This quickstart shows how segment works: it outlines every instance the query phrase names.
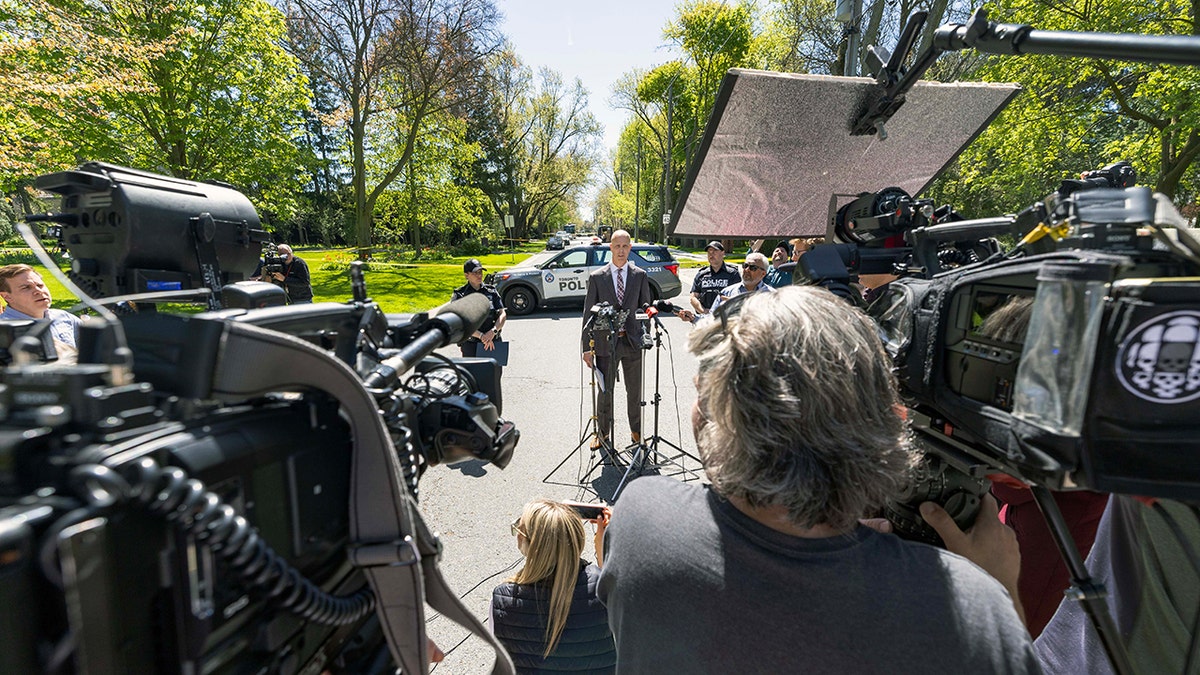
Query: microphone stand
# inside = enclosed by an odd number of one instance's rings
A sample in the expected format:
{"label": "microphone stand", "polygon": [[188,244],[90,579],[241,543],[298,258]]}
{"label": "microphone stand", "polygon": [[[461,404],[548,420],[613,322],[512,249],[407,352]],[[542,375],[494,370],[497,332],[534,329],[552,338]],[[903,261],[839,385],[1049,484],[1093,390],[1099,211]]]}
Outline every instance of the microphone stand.
{"label": "microphone stand", "polygon": [[[658,467],[669,465],[678,470],[667,475],[675,476],[680,475],[686,476],[681,480],[697,480],[701,478],[696,470],[688,468],[683,461],[685,457],[702,466],[700,459],[664,438],[659,433],[661,396],[660,391],[661,354],[663,346],[662,335],[665,330],[657,313],[652,315],[654,327],[655,361],[654,393],[650,403],[654,407],[653,420],[653,434],[640,443],[635,444],[630,463],[614,493],[614,503],[629,481],[644,474],[648,466]],[[660,445],[664,445],[674,450],[676,454],[668,456],[659,451]]]}
{"label": "microphone stand", "polygon": [[[611,427],[607,437],[599,427],[598,406],[599,396],[604,394],[598,392],[596,376],[597,368],[595,352],[595,328],[592,324],[593,316],[588,323],[589,349],[593,355],[593,364],[590,370],[590,386],[592,409],[591,415],[578,443],[541,481],[546,484],[584,487],[588,487],[593,474],[607,464],[618,465],[618,456],[611,442]],[[590,467],[573,483],[550,480],[586,443],[590,445]],[[611,392],[612,382],[608,381],[604,384]],[[610,331],[611,335],[615,335],[615,331]],[[602,374],[607,379],[609,374]]]}

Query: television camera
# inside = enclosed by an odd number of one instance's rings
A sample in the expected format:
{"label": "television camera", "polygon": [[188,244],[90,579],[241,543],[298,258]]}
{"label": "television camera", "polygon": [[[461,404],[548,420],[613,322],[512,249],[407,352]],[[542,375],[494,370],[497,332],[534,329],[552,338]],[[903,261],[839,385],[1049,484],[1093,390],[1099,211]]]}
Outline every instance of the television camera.
{"label": "television camera", "polygon": [[264,243],[260,270],[260,276],[269,280],[275,274],[285,274],[285,270],[287,263],[286,256],[280,253],[273,242]]}
{"label": "television camera", "polygon": [[[1064,182],[1057,191],[1017,216],[942,224],[913,219],[900,247],[873,249],[874,272],[894,275],[868,309],[893,360],[920,444],[933,452],[907,496],[888,513],[899,531],[918,539],[936,540],[915,509],[926,499],[942,502],[964,527],[972,522],[989,473],[1001,472],[1055,490],[1079,488],[1190,500],[1200,494],[1200,471],[1184,460],[1197,450],[1195,423],[1184,404],[1200,396],[1200,244],[1168,201],[1146,188],[1128,187],[1133,170],[1123,162]],[[817,265],[845,259],[819,251],[856,251],[856,243],[815,246],[816,262],[802,266],[809,280],[845,292],[853,270],[844,266],[828,280]],[[1023,237],[1014,248],[1004,252],[996,235]]]}
{"label": "television camera", "polygon": [[[246,279],[259,259],[261,231],[250,203],[234,190],[100,164],[86,164],[71,172],[43,177],[37,185],[63,195],[63,212],[41,217],[62,224],[64,244],[73,256],[72,276],[102,300],[75,290],[100,316],[84,318],[78,334],[79,364],[64,366],[15,362],[0,374],[0,578],[1,672],[211,673],[428,672],[424,603],[490,641],[497,653],[497,672],[513,672],[503,649],[447,586],[437,566],[442,548],[417,511],[418,479],[430,466],[475,458],[506,467],[520,435],[501,415],[499,369],[491,359],[450,359],[433,352],[474,332],[490,309],[480,295],[416,314],[386,314],[368,298],[361,265],[352,265],[350,301],[298,306],[261,306],[280,289]],[[141,304],[191,297],[212,307],[193,316],[138,312],[116,317],[103,304],[130,298]],[[54,262],[30,241],[50,270]]]}
{"label": "television camera", "polygon": [[[1200,397],[1200,365],[1189,350],[1200,346],[1200,243],[1167,198],[1135,185],[1137,174],[1128,162],[1118,162],[1063,182],[1055,192],[1017,214],[972,221],[894,188],[863,194],[841,209],[831,200],[827,238],[841,244],[815,248],[802,258],[796,281],[817,280],[844,294],[856,274],[887,274],[896,279],[875,294],[871,310],[895,364],[918,436],[937,461],[922,467],[915,494],[949,503],[959,525],[971,523],[986,472],[1001,471],[1047,490],[1080,488],[1176,499],[1195,499],[1200,493],[1200,468],[1185,460],[1200,449],[1186,403]],[[952,24],[935,29],[932,47],[902,66],[926,18],[918,12],[905,28],[893,55],[872,46],[870,62],[879,93],[851,125],[851,133],[886,137],[885,124],[905,102],[905,96],[942,52],[968,48],[999,54],[1041,53],[1200,65],[1200,49],[1191,37],[1065,33],[991,22],[981,9],[964,25]],[[918,538],[934,537],[911,505],[900,504],[892,513],[898,529]],[[1020,240],[1005,252],[999,236]],[[946,489],[930,489],[929,480]]]}

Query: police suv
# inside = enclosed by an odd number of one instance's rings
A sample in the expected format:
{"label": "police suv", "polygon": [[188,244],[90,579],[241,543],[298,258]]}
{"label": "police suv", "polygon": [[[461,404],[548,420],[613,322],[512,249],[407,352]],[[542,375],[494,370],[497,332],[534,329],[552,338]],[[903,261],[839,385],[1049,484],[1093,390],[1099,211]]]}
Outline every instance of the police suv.
{"label": "police suv", "polygon": [[[503,299],[508,312],[514,315],[527,314],[542,306],[580,305],[586,294],[589,273],[608,263],[611,255],[610,247],[599,245],[571,246],[563,251],[546,251],[533,256],[517,266],[487,276],[484,283],[493,284]],[[634,244],[629,258],[630,262],[647,272],[652,295],[655,300],[676,297],[680,292],[679,265],[664,245]]]}

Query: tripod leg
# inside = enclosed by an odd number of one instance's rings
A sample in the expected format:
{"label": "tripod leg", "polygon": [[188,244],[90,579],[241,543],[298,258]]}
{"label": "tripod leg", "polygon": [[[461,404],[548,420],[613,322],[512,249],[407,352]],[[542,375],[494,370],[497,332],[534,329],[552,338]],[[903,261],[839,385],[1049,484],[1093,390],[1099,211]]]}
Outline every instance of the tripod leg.
{"label": "tripod leg", "polygon": [[633,477],[640,476],[646,459],[646,445],[642,444],[637,444],[632,456],[629,465],[617,486],[614,492],[612,500],[614,502],[618,499],[624,488]]}

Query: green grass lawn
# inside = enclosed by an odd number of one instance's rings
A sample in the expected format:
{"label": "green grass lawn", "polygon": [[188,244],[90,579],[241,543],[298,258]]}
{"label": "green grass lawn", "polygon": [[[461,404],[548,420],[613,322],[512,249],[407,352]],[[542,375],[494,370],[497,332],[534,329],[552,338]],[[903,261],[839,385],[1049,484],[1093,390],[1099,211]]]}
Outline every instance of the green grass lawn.
{"label": "green grass lawn", "polygon": [[[447,302],[453,290],[464,283],[463,265],[469,257],[456,257],[451,259],[411,263],[391,263],[371,262],[365,276],[368,294],[387,312],[398,313],[424,311]],[[303,249],[295,252],[309,264],[315,302],[346,302],[351,296],[349,265],[353,258],[348,249]],[[52,274],[47,271],[27,248],[13,247],[0,250],[0,264],[27,263],[39,271],[51,293],[54,307],[67,310],[79,302]],[[513,253],[503,252],[480,257],[481,262],[492,271],[509,267],[529,257],[532,252],[543,250],[541,243],[528,243]],[[165,311],[174,311],[180,307],[169,306]]]}
{"label": "green grass lawn", "polygon": [[[465,282],[461,266],[470,258],[464,256],[432,260],[418,260],[414,262],[370,262],[365,275],[368,294],[387,312],[398,313],[424,311],[447,302],[453,290]],[[315,302],[345,302],[351,298],[349,266],[354,257],[350,249],[309,248],[296,250],[296,254],[309,263]],[[0,265],[23,262],[34,266],[42,275],[54,299],[53,306],[66,310],[79,302],[53,275],[47,273],[29,250],[22,246],[0,250]],[[544,241],[523,242],[515,251],[500,251],[478,257],[485,267],[492,272],[514,266],[544,248]],[[704,267],[706,261],[680,260],[684,267]],[[732,255],[726,259],[733,265],[740,260],[740,256]],[[170,306],[165,311],[174,311],[179,307]]]}

